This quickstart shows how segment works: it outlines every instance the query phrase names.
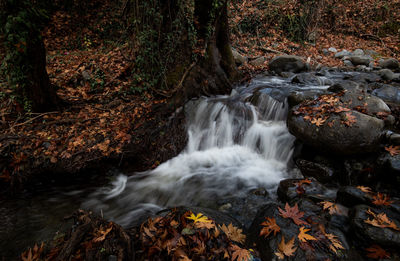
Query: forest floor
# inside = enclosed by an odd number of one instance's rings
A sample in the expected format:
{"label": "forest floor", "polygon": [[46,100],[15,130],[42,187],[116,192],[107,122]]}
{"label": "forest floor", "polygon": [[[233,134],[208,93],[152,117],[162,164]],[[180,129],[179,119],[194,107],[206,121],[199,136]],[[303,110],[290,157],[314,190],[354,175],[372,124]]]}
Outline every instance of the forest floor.
{"label": "forest floor", "polygon": [[[64,102],[63,110],[44,113],[22,113],[22,105],[4,95],[0,96],[0,119],[1,123],[0,148],[0,179],[3,184],[17,184],[22,183],[38,173],[75,173],[108,161],[122,165],[125,159],[135,159],[135,169],[153,168],[180,150],[184,144],[185,137],[178,141],[170,135],[173,131],[167,129],[172,125],[169,118],[165,116],[166,99],[150,92],[141,92],[141,86],[136,85],[130,75],[132,63],[127,57],[128,49],[124,32],[118,18],[120,10],[108,1],[95,1],[83,7],[95,10],[84,14],[59,11],[53,14],[50,24],[44,32],[48,63],[47,70],[52,84],[58,88],[57,94]],[[284,31],[265,22],[265,14],[257,1],[244,1],[239,4],[232,4],[230,8],[230,21],[232,28],[232,46],[251,59],[263,56],[267,58],[264,64],[256,67],[246,63],[239,68],[247,81],[258,73],[268,70],[268,61],[280,53],[309,57],[312,64],[320,63],[327,66],[342,66],[341,61],[330,55],[322,55],[322,49],[331,47],[350,50],[358,48],[376,50],[380,55],[400,58],[400,37],[396,35],[366,37],[367,33],[359,35],[319,28],[317,39],[313,42],[295,42],[286,37]],[[240,30],[246,25],[248,17],[254,17],[257,26],[251,30]],[[6,94],[11,92],[5,83],[0,83],[0,93]],[[183,130],[183,124],[178,126],[177,137]]]}

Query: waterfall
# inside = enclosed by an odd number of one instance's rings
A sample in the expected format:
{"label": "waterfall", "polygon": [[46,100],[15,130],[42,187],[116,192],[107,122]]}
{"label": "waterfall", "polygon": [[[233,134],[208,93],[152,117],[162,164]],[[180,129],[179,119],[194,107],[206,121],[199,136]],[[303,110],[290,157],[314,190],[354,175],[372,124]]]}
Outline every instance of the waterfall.
{"label": "waterfall", "polygon": [[280,102],[261,92],[250,96],[244,93],[234,92],[229,96],[223,96],[211,98],[203,98],[196,101],[192,101],[186,106],[188,127],[188,143],[184,151],[174,158],[162,164],[153,170],[135,174],[131,178],[121,174],[108,188],[100,189],[94,193],[84,202],[83,207],[101,211],[109,218],[122,225],[127,226],[140,217],[167,207],[178,206],[203,206],[217,209],[219,199],[243,195],[252,189],[261,187],[267,190],[275,189],[280,180],[284,179],[286,175],[287,162],[291,159],[294,137],[289,134],[285,121],[288,108],[286,101]]}

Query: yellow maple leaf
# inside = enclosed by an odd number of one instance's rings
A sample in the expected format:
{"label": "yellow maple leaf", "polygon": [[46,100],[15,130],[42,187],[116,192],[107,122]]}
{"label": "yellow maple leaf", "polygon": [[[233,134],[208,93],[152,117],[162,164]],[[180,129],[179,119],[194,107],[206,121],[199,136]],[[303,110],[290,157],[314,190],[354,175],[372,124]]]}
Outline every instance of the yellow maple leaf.
{"label": "yellow maple leaf", "polygon": [[197,213],[199,214],[195,215],[192,213],[191,214],[188,218],[187,216],[186,218],[194,221],[194,223],[200,222],[204,222],[204,223],[208,222],[212,222],[208,217],[203,215],[202,213]]}

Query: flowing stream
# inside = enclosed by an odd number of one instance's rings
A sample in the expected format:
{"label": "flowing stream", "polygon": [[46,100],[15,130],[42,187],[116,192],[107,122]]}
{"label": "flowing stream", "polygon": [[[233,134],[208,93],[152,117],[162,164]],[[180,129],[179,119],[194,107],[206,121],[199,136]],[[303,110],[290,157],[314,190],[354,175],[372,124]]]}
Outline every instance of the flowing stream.
{"label": "flowing stream", "polygon": [[[185,108],[188,125],[188,142],[186,148],[177,156],[152,170],[127,176],[122,173],[113,173],[113,181],[103,186],[97,182],[53,188],[16,199],[0,199],[0,219],[3,223],[0,227],[0,248],[4,257],[14,256],[33,243],[51,238],[61,229],[62,217],[66,216],[79,207],[93,210],[124,226],[131,226],[139,223],[146,217],[168,207],[179,206],[198,206],[216,209],[227,212],[248,226],[258,207],[269,200],[275,200],[277,186],[282,179],[294,176],[290,167],[294,138],[288,131],[286,125],[286,117],[288,109],[287,97],[290,92],[311,90],[318,91],[327,88],[330,80],[325,77],[316,77],[317,81],[309,84],[293,84],[290,80],[276,77],[264,77],[253,80],[249,85],[236,87],[229,96],[202,98],[188,103]],[[330,75],[330,79],[334,79],[336,75]]]}

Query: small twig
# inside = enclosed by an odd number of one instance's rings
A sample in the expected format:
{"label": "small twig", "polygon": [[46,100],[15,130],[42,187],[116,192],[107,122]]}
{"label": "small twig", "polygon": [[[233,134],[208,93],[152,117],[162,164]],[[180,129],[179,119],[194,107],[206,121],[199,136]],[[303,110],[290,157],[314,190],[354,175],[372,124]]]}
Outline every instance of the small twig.
{"label": "small twig", "polygon": [[260,47],[258,48],[264,51],[277,54],[281,54],[286,55],[286,53],[276,50],[269,48],[264,47]]}
{"label": "small twig", "polygon": [[51,112],[41,113],[41,114],[26,121],[22,123],[21,123],[11,126],[8,130],[12,129],[16,127],[24,125],[35,120],[36,119],[46,115],[51,114],[58,113],[56,110],[55,112]]}

